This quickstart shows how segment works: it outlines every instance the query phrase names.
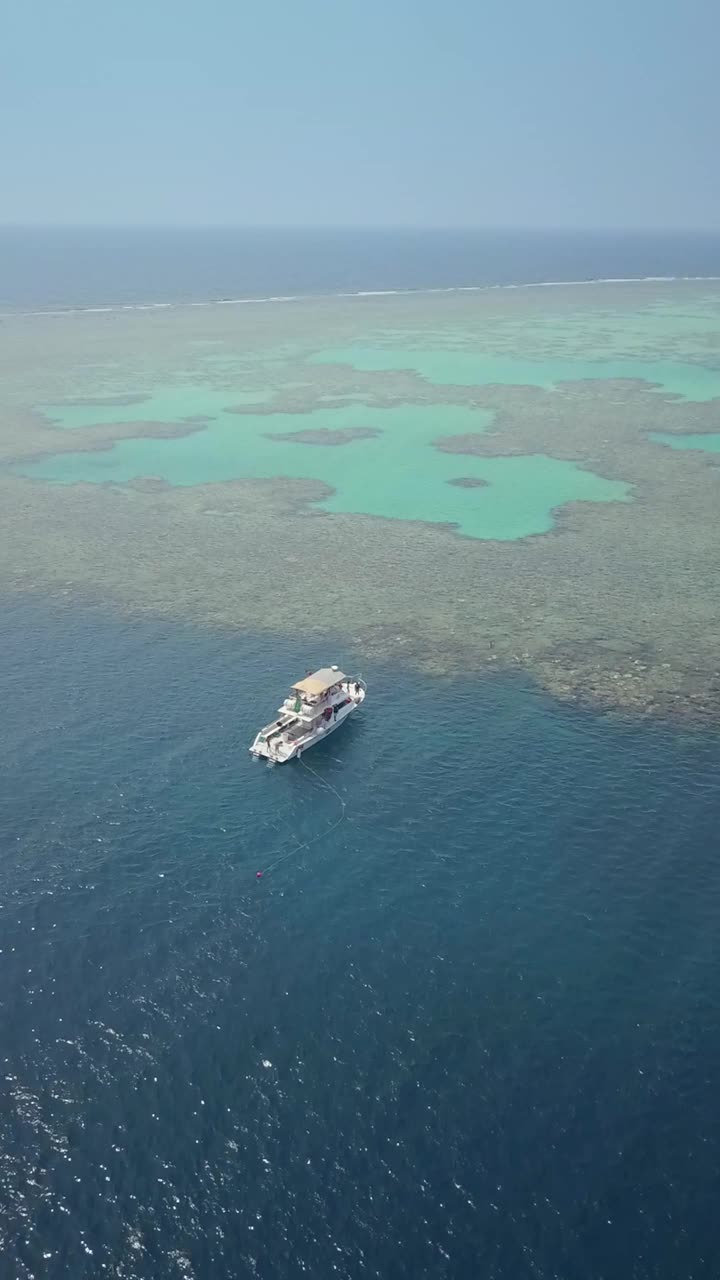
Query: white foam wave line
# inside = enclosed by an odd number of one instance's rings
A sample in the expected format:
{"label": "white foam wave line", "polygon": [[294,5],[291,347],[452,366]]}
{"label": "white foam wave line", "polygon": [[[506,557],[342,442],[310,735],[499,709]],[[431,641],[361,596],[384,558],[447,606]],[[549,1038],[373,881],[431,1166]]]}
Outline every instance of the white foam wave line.
{"label": "white foam wave line", "polygon": [[274,295],[258,297],[226,298],[172,302],[151,302],[70,307],[16,311],[0,311],[1,318],[22,317],[57,316],[145,311],[194,307],[236,306],[311,301],[324,301],[337,298],[352,299],[392,296],[414,296],[543,288],[559,288],[625,284],[703,282],[720,282],[720,275],[672,275],[670,276],[610,277],[459,286],[446,286],[411,289],[341,291],[329,294]]}

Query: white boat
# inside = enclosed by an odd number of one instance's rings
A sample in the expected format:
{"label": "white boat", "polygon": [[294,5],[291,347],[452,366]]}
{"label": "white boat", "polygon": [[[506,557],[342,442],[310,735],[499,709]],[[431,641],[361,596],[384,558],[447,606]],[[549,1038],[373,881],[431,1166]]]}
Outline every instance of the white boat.
{"label": "white boat", "polygon": [[290,693],[279,709],[278,718],[258,732],[249,750],[254,757],[263,757],[272,762],[283,763],[303,754],[308,748],[323,740],[334,731],[362,704],[366,695],[366,684],[360,677],[347,677],[335,665],[309,674],[292,686]]}

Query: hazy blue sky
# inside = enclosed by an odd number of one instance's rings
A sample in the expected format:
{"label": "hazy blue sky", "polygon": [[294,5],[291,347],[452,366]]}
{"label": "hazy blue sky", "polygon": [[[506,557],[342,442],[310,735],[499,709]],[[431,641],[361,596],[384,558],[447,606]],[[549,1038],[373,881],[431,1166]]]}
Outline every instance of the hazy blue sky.
{"label": "hazy blue sky", "polygon": [[5,0],[0,39],[0,221],[17,222],[558,226],[720,226],[718,131],[720,123],[720,0],[339,0]]}

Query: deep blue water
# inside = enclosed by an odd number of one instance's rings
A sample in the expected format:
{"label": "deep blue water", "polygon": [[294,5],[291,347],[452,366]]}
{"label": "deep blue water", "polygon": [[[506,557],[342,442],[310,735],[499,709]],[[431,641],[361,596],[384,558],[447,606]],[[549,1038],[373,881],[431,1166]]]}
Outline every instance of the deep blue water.
{"label": "deep blue water", "polygon": [[0,310],[190,301],[367,290],[416,289],[571,280],[658,276],[720,276],[720,232],[318,230],[15,228],[0,228]]}
{"label": "deep blue water", "polygon": [[551,703],[521,680],[432,681],[400,670],[364,667],[371,691],[365,709],[308,760],[347,802],[345,822],[258,882],[254,872],[294,836],[308,840],[337,821],[338,798],[299,766],[271,769],[251,763],[245,747],[292,675],[318,661],[354,662],[348,650],[312,651],[291,638],[238,635],[8,599],[0,612],[2,710],[0,1035],[3,1063],[0,1120],[0,1271],[11,1277],[298,1278],[538,1277],[547,1280],[694,1280],[717,1275],[715,1225],[719,1159],[717,922],[720,903],[718,744],[715,737],[602,719]]}

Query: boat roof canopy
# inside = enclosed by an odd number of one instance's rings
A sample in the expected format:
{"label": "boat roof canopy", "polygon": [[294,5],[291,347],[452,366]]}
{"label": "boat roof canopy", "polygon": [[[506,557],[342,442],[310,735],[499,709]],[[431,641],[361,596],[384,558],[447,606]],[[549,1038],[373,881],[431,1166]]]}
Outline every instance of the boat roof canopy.
{"label": "boat roof canopy", "polygon": [[323,668],[292,685],[293,690],[313,696],[318,696],[323,694],[346,678],[339,669]]}

